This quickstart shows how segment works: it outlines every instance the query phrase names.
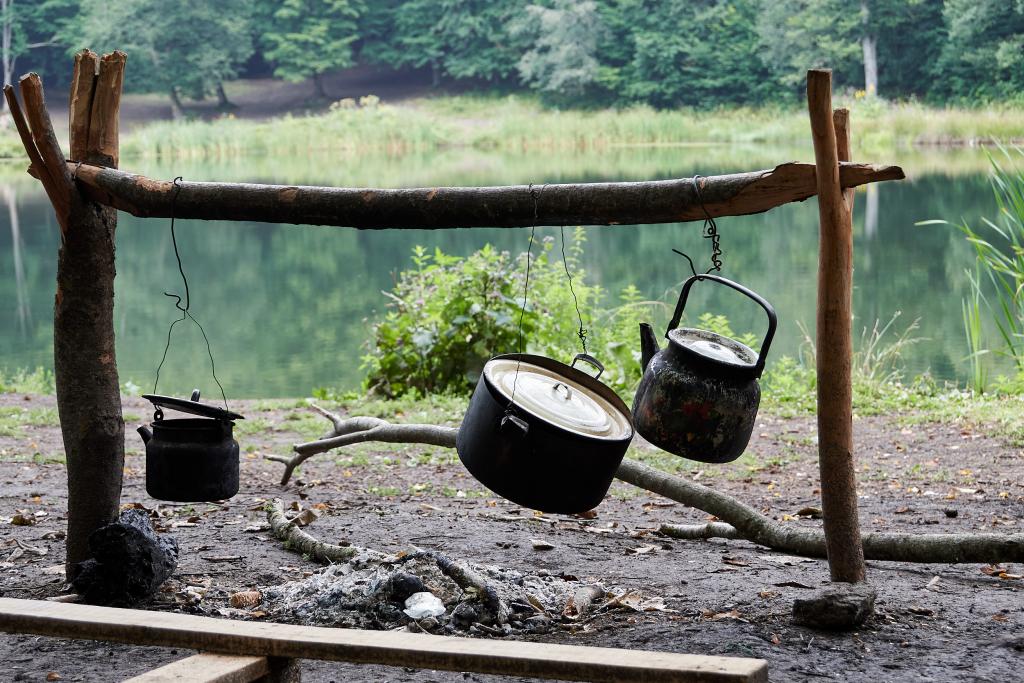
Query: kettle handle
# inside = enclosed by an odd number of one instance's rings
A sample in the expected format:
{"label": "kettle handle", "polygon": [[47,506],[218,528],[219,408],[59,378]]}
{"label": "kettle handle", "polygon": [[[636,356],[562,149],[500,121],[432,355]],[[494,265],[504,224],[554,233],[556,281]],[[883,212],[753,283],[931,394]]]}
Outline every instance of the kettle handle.
{"label": "kettle handle", "polygon": [[708,274],[700,274],[689,277],[684,284],[672,318],[666,331],[666,338],[670,331],[677,328],[687,301],[690,289],[695,282],[701,280],[712,280],[727,286],[745,295],[760,305],[766,312],[768,319],[768,329],[764,337],[755,366],[755,377],[760,377],[765,367],[765,360],[775,333],[777,325],[777,318],[775,310],[769,302],[753,291],[737,283],[720,276]]}

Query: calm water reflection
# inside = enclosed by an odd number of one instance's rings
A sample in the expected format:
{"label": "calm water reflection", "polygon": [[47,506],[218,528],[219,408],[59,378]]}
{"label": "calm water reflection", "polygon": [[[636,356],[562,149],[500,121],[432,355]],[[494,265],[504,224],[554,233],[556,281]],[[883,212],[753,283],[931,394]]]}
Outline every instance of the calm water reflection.
{"label": "calm water reflection", "polygon": [[[375,231],[180,220],[177,235],[192,286],[192,310],[210,335],[218,362],[218,373],[231,397],[307,395],[315,386],[357,387],[368,318],[387,304],[380,290],[389,289],[416,244],[464,255],[488,243],[519,253],[526,247],[527,230]],[[911,179],[858,191],[855,215],[855,308],[857,329],[902,310],[901,327],[919,317],[922,341],[906,359],[909,374],[927,371],[942,379],[963,379],[967,371],[960,310],[973,253],[957,232],[943,227],[915,227],[914,222],[929,218],[972,219],[995,212],[981,154],[962,152],[894,160],[906,162]],[[813,158],[808,150],[731,147],[620,149],[575,156],[505,157],[467,150],[400,158],[249,159],[207,164],[125,160],[125,167],[158,176],[366,186],[523,183],[659,178],[755,169],[793,158]],[[58,239],[56,223],[40,188],[11,171],[0,181],[0,299],[0,365],[9,369],[52,365],[52,307]],[[720,220],[726,274],[759,291],[777,306],[781,323],[773,356],[798,354],[802,338],[799,322],[813,329],[817,254],[817,207],[812,200],[756,216]],[[122,214],[118,229],[116,327],[120,378],[149,389],[175,307],[162,293],[180,289],[166,220],[141,220]],[[632,282],[651,298],[674,298],[685,271],[672,246],[707,259],[707,248],[695,223],[658,226],[587,228],[586,262],[589,276],[613,295]],[[210,398],[215,393],[199,333],[180,325],[160,390],[180,395],[199,385]],[[738,330],[762,331],[759,310],[725,289],[695,288],[694,306],[728,314]],[[557,228],[537,231],[555,236]]]}

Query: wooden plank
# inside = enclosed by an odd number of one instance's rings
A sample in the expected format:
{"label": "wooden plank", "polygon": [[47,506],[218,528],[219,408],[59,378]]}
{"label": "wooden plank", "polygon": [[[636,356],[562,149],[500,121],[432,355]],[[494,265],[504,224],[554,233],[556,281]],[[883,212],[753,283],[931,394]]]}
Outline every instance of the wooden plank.
{"label": "wooden plank", "polygon": [[559,680],[617,683],[684,683],[764,682],[768,680],[765,660],[499,640],[459,638],[421,634],[325,628],[273,623],[247,622],[188,615],[5,598],[0,598],[0,631],[156,646],[197,649],[232,654],[323,660],[519,676]]}
{"label": "wooden plank", "polygon": [[[819,252],[816,338],[818,430],[818,446],[824,532],[832,581],[855,583],[865,580],[866,573],[859,523],[853,455],[852,402],[852,219],[845,200],[840,175],[839,151],[831,102],[831,70],[812,70],[808,72],[807,97],[815,157],[819,216]],[[843,144],[845,156],[850,153],[847,139]]]}
{"label": "wooden plank", "polygon": [[269,674],[270,670],[267,657],[261,656],[247,656],[204,653],[182,659],[132,678],[126,679],[125,683],[249,683]]}
{"label": "wooden plank", "polygon": [[[691,178],[654,181],[477,187],[447,187],[399,189],[344,188],[204,182],[181,182],[176,196],[174,183],[92,165],[73,166],[80,190],[95,201],[141,217],[170,217],[207,220],[233,220],[378,229],[383,228],[434,229],[468,227],[518,227],[536,225],[628,225],[703,220],[707,213],[714,216],[760,213],[789,202],[802,201],[816,194],[814,165],[794,162],[766,170],[700,178],[703,207]],[[843,164],[839,181],[848,187],[905,177],[900,167],[868,164]]]}

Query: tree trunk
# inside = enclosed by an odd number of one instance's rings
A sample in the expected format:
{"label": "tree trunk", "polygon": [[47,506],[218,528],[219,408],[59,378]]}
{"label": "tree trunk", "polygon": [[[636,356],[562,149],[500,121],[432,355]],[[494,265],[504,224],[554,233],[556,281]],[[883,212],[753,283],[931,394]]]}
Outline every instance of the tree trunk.
{"label": "tree trunk", "polygon": [[315,95],[318,99],[329,99],[323,80],[323,74],[320,72],[314,72],[313,76],[313,80]]}
{"label": "tree trunk", "polygon": [[865,81],[865,92],[869,95],[878,95],[877,43],[877,38],[869,28],[868,21],[870,17],[870,12],[866,0],[862,0],[861,7],[862,24],[864,28],[864,33],[862,37],[862,46]]}
{"label": "tree trunk", "polygon": [[180,99],[178,91],[176,87],[172,87],[169,92],[169,96],[171,103],[171,109],[172,119],[175,121],[183,120],[185,116],[184,111],[184,107]]}
{"label": "tree trunk", "polygon": [[431,82],[432,88],[438,88],[441,83],[441,69],[439,63],[435,60],[430,61],[431,73]]}
{"label": "tree trunk", "polygon": [[222,109],[231,109],[236,107],[228,98],[221,81],[218,81],[216,87],[216,93],[218,100],[218,107]]}
{"label": "tree trunk", "polygon": [[58,408],[67,462],[68,484],[68,522],[66,567],[70,578],[74,564],[89,558],[88,535],[117,518],[120,498],[124,455],[124,431],[114,344],[113,312],[115,267],[114,258],[116,211],[90,202],[74,201],[70,215],[68,234],[59,252],[54,320],[54,361]]}

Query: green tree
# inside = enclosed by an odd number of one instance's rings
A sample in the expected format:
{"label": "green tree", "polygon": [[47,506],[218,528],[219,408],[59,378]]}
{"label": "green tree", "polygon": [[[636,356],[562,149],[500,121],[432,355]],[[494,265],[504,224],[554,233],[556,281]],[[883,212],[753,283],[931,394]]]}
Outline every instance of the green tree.
{"label": "green tree", "polygon": [[296,82],[312,77],[316,96],[322,98],[328,98],[322,78],[327,71],[353,66],[353,44],[357,39],[358,20],[364,8],[360,0],[284,0],[273,13],[270,23],[260,40],[267,46],[264,56],[275,64],[275,76]]}
{"label": "green tree", "polygon": [[362,55],[370,60],[396,66],[431,67],[434,86],[439,85],[442,75],[457,79],[475,78],[490,81],[503,81],[513,72],[522,50],[508,32],[508,24],[524,11],[525,0],[407,0],[376,7],[366,21],[367,39]]}
{"label": "green tree", "polygon": [[763,101],[773,96],[778,87],[772,72],[759,54],[757,26],[758,10],[757,0],[701,0],[697,2],[682,0],[648,3],[632,1],[619,4],[619,9],[629,9],[621,25],[628,27],[630,52],[621,63],[604,72],[605,81],[628,100],[648,102],[658,107],[715,105],[740,102],[746,103]]}
{"label": "green tree", "polygon": [[[77,0],[0,0],[0,65],[3,75],[3,85],[11,84],[14,78],[18,59],[34,51],[34,58],[42,51],[63,51],[60,40],[62,32],[77,14]],[[38,59],[34,59],[33,68],[38,71],[43,71],[37,65]],[[6,109],[6,102],[0,104],[0,109]]]}
{"label": "green tree", "polygon": [[591,0],[555,0],[552,7],[529,5],[525,12],[512,26],[512,35],[529,41],[530,47],[520,57],[517,67],[522,81],[550,98],[558,100],[582,97],[597,84],[599,76],[598,47],[604,37],[606,30],[596,4]]}
{"label": "green tree", "polygon": [[[937,55],[942,0],[861,0],[855,4],[847,0],[761,0],[761,11],[758,26],[766,59],[779,73],[782,82],[794,87],[802,85],[807,68],[828,67],[833,69],[835,82],[841,86],[862,87],[871,93],[888,92],[899,94],[919,91],[923,82],[921,68]],[[886,66],[893,67],[895,79],[885,73]]]}
{"label": "green tree", "polygon": [[170,4],[159,0],[82,0],[81,19],[73,28],[69,42],[103,52],[119,49],[129,54],[130,66],[126,71],[126,88],[144,92],[164,92],[170,96],[174,118],[184,115],[180,95],[198,98],[215,93],[219,84],[236,76],[240,67],[252,53],[251,27],[248,0],[219,0],[218,4],[199,0],[179,0]]}
{"label": "green tree", "polygon": [[986,100],[1010,97],[1020,98],[1024,88],[1024,0],[946,0],[943,13],[948,34],[941,56],[935,63],[934,73],[936,84],[935,92],[940,95]]}

